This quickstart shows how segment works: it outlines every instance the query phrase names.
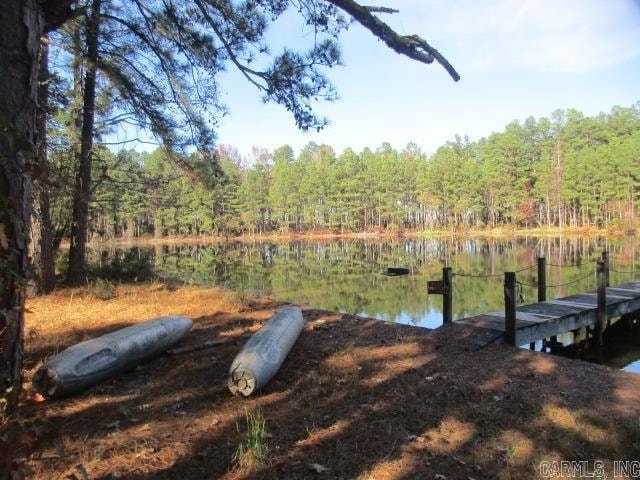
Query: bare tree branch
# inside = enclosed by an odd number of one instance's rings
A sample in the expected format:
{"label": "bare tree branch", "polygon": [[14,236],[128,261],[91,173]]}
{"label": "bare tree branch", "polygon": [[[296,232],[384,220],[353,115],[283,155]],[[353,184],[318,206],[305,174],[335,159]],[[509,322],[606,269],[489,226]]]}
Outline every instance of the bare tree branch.
{"label": "bare tree branch", "polygon": [[449,62],[440,52],[430,45],[423,39],[417,35],[401,36],[384,22],[372,14],[370,7],[363,6],[352,0],[326,0],[353,17],[359,23],[370,31],[381,40],[385,42],[387,46],[396,52],[423,63],[431,64],[434,59],[440,63],[455,81],[459,80],[460,76]]}
{"label": "bare tree branch", "polygon": [[107,142],[103,141],[99,143],[102,145],[122,145],[135,142],[142,144],[144,144],[156,146],[162,146],[162,144],[157,142],[152,142],[143,140],[138,137],[134,137],[136,138],[133,138],[121,141],[111,142]]}
{"label": "bare tree branch", "polygon": [[389,13],[387,14],[399,13],[399,10],[387,7],[379,6],[364,6],[362,7],[366,9],[371,13]]}

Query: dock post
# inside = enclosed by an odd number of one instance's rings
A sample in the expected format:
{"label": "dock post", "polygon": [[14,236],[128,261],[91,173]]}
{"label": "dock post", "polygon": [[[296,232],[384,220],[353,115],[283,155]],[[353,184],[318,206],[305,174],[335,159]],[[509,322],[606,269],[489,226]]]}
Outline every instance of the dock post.
{"label": "dock post", "polygon": [[446,287],[446,293],[443,294],[443,324],[451,323],[453,318],[452,309],[452,305],[453,293],[452,288],[453,284],[452,279],[452,267],[444,267],[443,269],[442,276],[444,284]]}
{"label": "dock post", "polygon": [[[538,302],[546,301],[546,257],[538,257],[537,262],[537,276]],[[530,343],[530,350],[535,350],[535,343]]]}
{"label": "dock post", "polygon": [[505,315],[505,342],[510,345],[516,346],[516,276],[515,272],[505,272],[504,287]]}
{"label": "dock post", "polygon": [[597,315],[594,334],[594,341],[597,346],[602,347],[602,339],[603,331],[607,321],[606,292],[606,264],[604,259],[599,259],[597,262]]}
{"label": "dock post", "polygon": [[537,272],[538,278],[537,282],[538,286],[538,302],[546,301],[546,257],[538,257],[537,262]]}
{"label": "dock post", "polygon": [[604,263],[605,267],[605,271],[606,287],[610,287],[609,268],[609,261],[608,252],[605,248],[602,253],[602,259]]}

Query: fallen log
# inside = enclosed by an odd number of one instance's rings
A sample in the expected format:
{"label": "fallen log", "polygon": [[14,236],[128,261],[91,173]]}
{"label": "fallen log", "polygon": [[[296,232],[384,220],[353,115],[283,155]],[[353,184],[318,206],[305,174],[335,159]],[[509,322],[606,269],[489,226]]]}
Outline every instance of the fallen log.
{"label": "fallen log", "polygon": [[266,385],[277,372],[303,329],[304,322],[300,308],[293,306],[280,309],[249,339],[235,358],[230,367],[228,385],[230,391],[234,394],[240,394],[248,396]]}
{"label": "fallen log", "polygon": [[158,354],[175,344],[188,332],[192,325],[192,320],[184,317],[160,317],[145,322],[127,327],[99,337],[74,345],[47,360],[34,376],[33,383],[37,391],[50,397],[66,395],[77,392],[122,372],[132,368]]}

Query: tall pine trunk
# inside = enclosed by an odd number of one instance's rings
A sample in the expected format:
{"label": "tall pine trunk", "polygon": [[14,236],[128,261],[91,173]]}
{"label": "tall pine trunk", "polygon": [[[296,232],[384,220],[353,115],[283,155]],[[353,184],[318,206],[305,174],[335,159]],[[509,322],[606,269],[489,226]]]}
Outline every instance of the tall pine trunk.
{"label": "tall pine trunk", "polygon": [[[31,181],[28,173],[35,163],[35,120],[39,41],[44,28],[39,2],[35,0],[16,0],[9,2],[4,2],[0,11],[0,84],[0,211],[0,420],[14,414],[22,382],[24,304],[28,265],[28,249],[31,202]],[[0,464],[0,478],[6,478],[10,473]],[[6,452],[2,452],[0,460],[4,459]]]}
{"label": "tall pine trunk", "polygon": [[36,115],[37,147],[37,159],[42,181],[38,182],[34,185],[34,212],[31,229],[32,233],[31,256],[35,271],[35,285],[38,293],[49,293],[55,288],[55,281],[53,229],[51,221],[49,189],[47,182],[49,172],[47,154],[46,129],[49,94],[48,82],[50,77],[48,66],[48,40],[44,35],[41,44],[37,110]]}
{"label": "tall pine trunk", "polygon": [[85,279],[85,265],[88,224],[88,215],[91,192],[91,176],[96,88],[97,67],[99,39],[100,15],[101,0],[93,0],[91,14],[87,22],[86,36],[87,54],[87,61],[84,85],[82,122],[80,154],[79,163],[74,186],[74,199],[72,215],[71,242],[69,255],[68,282],[75,285],[83,283]]}

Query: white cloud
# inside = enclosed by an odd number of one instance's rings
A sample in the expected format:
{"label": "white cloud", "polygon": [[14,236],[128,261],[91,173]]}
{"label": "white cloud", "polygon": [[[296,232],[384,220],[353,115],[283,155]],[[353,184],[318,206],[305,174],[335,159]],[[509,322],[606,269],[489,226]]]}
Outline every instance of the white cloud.
{"label": "white cloud", "polygon": [[[640,57],[640,2],[636,0],[497,0],[487,1],[466,0],[459,2],[444,2],[434,5],[424,1],[414,8],[420,12],[415,18],[427,19],[426,37],[436,44],[455,39],[455,52],[446,52],[462,70],[479,70],[521,68],[540,71],[581,73],[612,65]],[[425,31],[424,24],[410,26],[417,31]],[[407,30],[407,21],[402,27]]]}

